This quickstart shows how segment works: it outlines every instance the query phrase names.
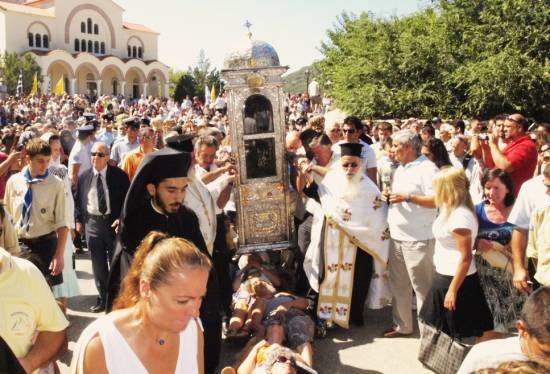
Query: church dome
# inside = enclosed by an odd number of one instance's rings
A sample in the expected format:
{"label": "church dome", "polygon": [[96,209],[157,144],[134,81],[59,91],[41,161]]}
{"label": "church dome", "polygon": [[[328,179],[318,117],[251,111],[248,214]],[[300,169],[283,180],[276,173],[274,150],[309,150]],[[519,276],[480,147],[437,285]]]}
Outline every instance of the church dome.
{"label": "church dome", "polygon": [[224,69],[236,70],[240,69],[261,68],[276,67],[280,66],[279,58],[275,49],[267,42],[256,40],[250,40],[248,45],[244,50],[233,52],[227,55],[224,61]]}

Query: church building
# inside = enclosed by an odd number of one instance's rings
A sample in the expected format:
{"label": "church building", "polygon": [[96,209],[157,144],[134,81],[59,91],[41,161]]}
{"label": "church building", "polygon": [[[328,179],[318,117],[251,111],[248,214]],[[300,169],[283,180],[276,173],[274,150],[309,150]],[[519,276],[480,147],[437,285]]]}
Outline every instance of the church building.
{"label": "church building", "polygon": [[136,98],[142,95],[168,96],[168,66],[158,61],[158,33],[145,26],[123,21],[124,9],[111,0],[9,0],[0,0],[0,53],[9,52],[25,53],[30,52],[42,69],[42,92],[47,92],[48,87],[53,87],[63,77],[66,92],[72,94],[113,95],[122,95]]}

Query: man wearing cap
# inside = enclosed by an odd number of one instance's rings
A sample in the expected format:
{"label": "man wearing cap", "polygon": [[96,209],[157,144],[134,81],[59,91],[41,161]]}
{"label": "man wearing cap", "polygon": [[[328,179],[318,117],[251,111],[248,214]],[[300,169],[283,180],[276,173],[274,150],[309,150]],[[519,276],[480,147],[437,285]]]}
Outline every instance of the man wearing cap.
{"label": "man wearing cap", "polygon": [[[118,293],[122,280],[130,268],[134,254],[141,240],[151,231],[155,230],[188,240],[204,253],[210,257],[200,229],[199,222],[195,213],[183,205],[188,183],[188,171],[191,161],[191,154],[168,147],[145,155],[127,193],[121,216],[115,254],[111,265],[107,295],[107,310],[109,311]],[[200,309],[201,319],[204,324],[206,373],[213,373],[218,363],[221,344],[221,323],[219,307],[219,288],[215,270],[211,270],[207,286],[207,292]]]}
{"label": "man wearing cap", "polygon": [[92,167],[91,160],[90,147],[92,140],[92,134],[94,131],[93,125],[88,124],[78,128],[78,133],[77,140],[70,153],[68,162],[69,174],[72,186],[76,186],[79,176]]}
{"label": "man wearing cap", "polygon": [[102,128],[101,132],[96,136],[97,141],[103,142],[109,147],[112,145],[115,139],[115,135],[112,130],[113,123],[114,119],[114,115],[111,113],[107,113],[102,115],[102,124],[101,128]]}
{"label": "man wearing cap", "polygon": [[90,250],[95,283],[99,293],[97,304],[90,309],[95,313],[104,311],[107,289],[107,280],[109,272],[108,264],[114,253],[115,231],[129,183],[127,175],[117,167],[108,165],[109,149],[105,143],[97,142],[92,146],[92,167],[82,174],[78,182],[75,197],[75,207],[76,229],[81,234],[85,234],[88,249]]}
{"label": "man wearing cap", "polygon": [[138,137],[140,126],[139,120],[135,117],[131,117],[125,120],[124,120],[123,124],[126,129],[126,136],[119,141],[116,141],[111,150],[110,163],[113,166],[117,166],[121,167],[123,161],[126,154],[135,149],[139,148],[140,144]]}
{"label": "man wearing cap", "polygon": [[341,157],[338,164],[328,171],[320,184],[315,182],[311,173],[311,166],[306,162],[300,162],[300,178],[306,179],[304,193],[318,201],[323,209],[315,214],[312,229],[312,239],[304,261],[304,268],[312,289],[319,292],[317,310],[318,318],[331,321],[346,328],[351,324],[360,326],[364,324],[363,311],[368,292],[370,288],[368,305],[373,308],[382,308],[389,300],[389,290],[384,276],[389,250],[389,235],[387,221],[387,205],[383,203],[379,189],[362,171],[364,167],[361,162],[362,145],[357,143],[345,143],[339,146]]}

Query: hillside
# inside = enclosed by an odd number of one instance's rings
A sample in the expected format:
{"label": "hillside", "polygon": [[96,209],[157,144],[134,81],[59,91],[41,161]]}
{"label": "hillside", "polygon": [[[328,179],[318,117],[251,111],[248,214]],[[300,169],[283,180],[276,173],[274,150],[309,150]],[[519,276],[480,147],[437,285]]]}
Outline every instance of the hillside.
{"label": "hillside", "polygon": [[283,76],[284,84],[284,92],[293,94],[296,93],[301,93],[306,92],[306,70],[309,69],[310,71],[310,82],[315,73],[315,72],[311,66],[304,66],[297,71],[287,74]]}

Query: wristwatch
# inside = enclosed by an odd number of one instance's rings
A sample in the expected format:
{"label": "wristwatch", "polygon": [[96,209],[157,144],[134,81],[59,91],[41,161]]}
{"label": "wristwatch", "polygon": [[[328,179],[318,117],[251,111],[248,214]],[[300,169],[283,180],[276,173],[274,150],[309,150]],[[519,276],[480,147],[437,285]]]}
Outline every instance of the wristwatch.
{"label": "wristwatch", "polygon": [[407,193],[405,199],[406,202],[411,202],[411,194],[409,193]]}

